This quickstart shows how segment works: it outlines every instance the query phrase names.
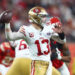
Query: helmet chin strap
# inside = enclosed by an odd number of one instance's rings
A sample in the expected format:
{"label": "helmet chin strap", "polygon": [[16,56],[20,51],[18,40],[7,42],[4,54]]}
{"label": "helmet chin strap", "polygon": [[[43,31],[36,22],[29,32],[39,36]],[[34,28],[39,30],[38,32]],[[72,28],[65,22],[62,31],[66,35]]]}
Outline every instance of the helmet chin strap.
{"label": "helmet chin strap", "polygon": [[33,21],[34,22],[38,24],[38,23],[32,16],[31,18]]}

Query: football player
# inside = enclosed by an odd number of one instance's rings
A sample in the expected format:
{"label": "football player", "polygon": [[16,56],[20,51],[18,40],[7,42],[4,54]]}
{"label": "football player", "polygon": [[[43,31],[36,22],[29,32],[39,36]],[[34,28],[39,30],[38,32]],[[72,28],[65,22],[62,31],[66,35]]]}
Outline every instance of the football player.
{"label": "football player", "polygon": [[29,55],[31,55],[29,51],[29,47],[27,43],[24,41],[26,40],[20,39],[18,40],[17,40],[14,42],[15,46],[15,58],[24,57],[31,58],[31,56]]}
{"label": "football player", "polygon": [[[10,75],[12,71],[14,75],[17,75],[18,74],[18,75],[21,75],[23,73],[24,75],[29,75],[31,71],[30,71],[30,69],[29,69],[31,67],[31,61],[30,58],[32,57],[30,56],[29,47],[25,41],[26,41],[21,39],[19,40],[14,41],[14,45],[15,45],[15,58],[11,66],[11,69],[9,69],[10,72],[7,72],[7,74],[9,74]],[[18,61],[20,61],[18,62]],[[16,64],[16,65],[15,65]],[[16,67],[15,67],[16,66]]]}
{"label": "football player", "polygon": [[15,55],[14,47],[9,43],[11,42],[2,42],[4,43],[0,44],[0,73],[3,75],[5,75],[7,71],[12,63],[13,59],[14,59]]}
{"label": "football player", "polygon": [[[15,58],[23,57],[21,58],[23,59],[25,57],[31,58],[31,55],[30,57],[31,54],[30,55],[28,44],[24,41],[26,40],[19,39],[21,40],[16,40],[15,43]],[[60,72],[53,67],[52,68],[52,75],[60,75]],[[22,65],[23,65],[23,64],[22,63]],[[24,70],[24,69],[23,68],[23,70]]]}
{"label": "football player", "polygon": [[[59,35],[62,40],[63,38],[65,42],[62,44],[59,42],[54,41],[52,36],[51,41],[51,48],[52,52],[52,56],[53,57],[51,58],[55,60],[51,60],[53,61],[52,62],[54,67],[57,68],[61,67],[63,65],[63,61],[70,62],[71,58],[70,53],[67,46],[66,42],[66,38],[64,34],[64,32],[63,32],[60,34]],[[56,23],[57,25],[57,23],[61,25],[62,25],[62,24],[59,18],[55,17],[51,17],[53,18],[50,18],[50,21],[46,23]],[[69,75],[69,72],[66,66],[65,69],[66,72],[63,71],[65,70],[60,71],[62,75],[66,75],[65,74]],[[63,52],[63,54],[65,54],[62,59],[61,59],[60,50],[59,52],[58,48],[62,50],[61,53]],[[56,59],[54,59],[54,56],[56,58],[58,58],[55,56],[57,56],[58,53],[58,56],[61,60]],[[55,75],[54,73],[53,75]],[[56,53],[56,51],[57,51],[57,52]]]}
{"label": "football player", "polygon": [[[9,66],[13,60],[15,56],[15,54],[14,47],[10,45],[10,42],[2,42],[4,43],[0,44],[0,64],[4,64],[5,66]],[[8,63],[9,63],[9,64],[8,65]]]}
{"label": "football player", "polygon": [[[25,40],[19,39],[21,40],[16,40],[15,43],[15,58],[22,58],[20,59],[27,58],[31,58],[31,56],[29,55],[31,55],[29,51],[29,47],[27,43],[26,44]],[[60,72],[53,67],[52,68],[52,75],[56,74],[54,75],[60,75]],[[26,68],[22,69],[25,70],[25,69]],[[24,64],[19,64],[22,65]],[[25,59],[25,61],[26,61],[26,60]]]}
{"label": "football player", "polygon": [[62,74],[60,75],[70,75],[70,73],[66,64],[64,63],[67,62],[69,63],[71,59],[70,52],[68,48],[66,43],[62,44],[59,43],[51,39],[51,44],[52,56],[51,54],[52,58],[52,63],[55,68],[59,70],[58,71]]}
{"label": "football player", "polygon": [[[6,45],[9,47],[9,46],[13,46],[15,48],[15,58],[14,59],[16,59],[16,58],[21,58],[21,60],[23,60],[26,57],[26,58],[30,58],[29,48],[26,42],[24,40],[20,39],[20,40],[16,40],[16,41],[9,41],[9,42],[6,42],[6,44],[3,43],[3,46],[1,45],[1,48],[7,50],[8,48],[6,48]],[[0,73],[1,73],[1,75],[5,75],[7,73],[8,69],[10,69],[10,67],[8,66],[10,64],[7,62],[8,65],[6,66],[3,64],[0,65]],[[22,63],[22,64],[19,65],[23,66],[23,64],[22,61],[19,61],[19,63]],[[17,69],[18,70],[18,67],[15,68],[14,70]],[[13,55],[13,53],[10,54]],[[23,70],[26,70],[25,68]],[[15,73],[15,75],[17,74]],[[16,65],[17,66],[18,64]],[[3,47],[4,46],[4,48]],[[9,44],[9,45],[8,44]],[[5,45],[5,46],[4,45]],[[2,58],[2,57],[1,57]],[[25,60],[26,61],[26,60]],[[14,63],[13,63],[14,64]],[[11,66],[11,65],[10,65]]]}
{"label": "football player", "polygon": [[[60,39],[59,34],[56,33],[62,33],[61,30],[61,26],[57,24],[49,25],[47,25],[43,26],[45,22],[46,16],[47,15],[48,15],[45,9],[41,7],[38,6],[33,8],[29,11],[28,15],[29,13],[29,20],[31,24],[28,26],[22,26],[19,30],[18,32],[12,32],[10,27],[10,23],[5,23],[5,29],[6,37],[10,40],[22,39],[26,40],[26,41],[30,48],[30,52],[32,56],[33,61],[32,62],[31,74],[34,75],[51,75],[52,71],[52,65],[50,59],[50,53],[51,55],[50,47],[49,42],[50,44],[50,37],[53,36],[54,36],[53,40],[54,39],[58,41],[62,43],[65,41],[63,40],[59,41],[60,40],[55,39],[56,38],[55,36],[59,37],[57,38]],[[8,71],[7,75],[14,75],[14,72],[10,71],[12,72]],[[26,71],[24,73],[23,71],[21,75],[29,75],[30,74],[24,74]],[[16,58],[15,62],[17,60],[17,61],[20,65],[19,61],[21,61],[22,60],[18,60]],[[26,67],[28,72],[29,68],[27,66],[26,64]],[[17,64],[18,63],[13,64],[16,66]],[[19,75],[21,74],[18,74],[18,73],[18,71],[16,75]],[[12,66],[10,69],[11,71]],[[56,26],[58,27],[55,27]],[[16,73],[16,70],[15,71]]]}
{"label": "football player", "polygon": [[[61,26],[62,25],[60,19],[58,17],[48,17],[49,20],[47,21],[47,23],[49,25],[49,24],[52,24],[53,25],[54,23],[57,24]],[[60,72],[55,67],[52,67],[52,75],[61,75]],[[62,32],[61,34],[59,34],[60,38],[62,39],[62,36],[64,36],[62,35],[64,33]],[[61,43],[61,40],[59,39],[59,43]],[[51,37],[53,39],[54,37]],[[56,38],[56,41],[58,38]],[[64,39],[64,42],[65,42],[65,39]],[[61,35],[62,35],[62,36]],[[54,46],[54,45],[53,45]]]}

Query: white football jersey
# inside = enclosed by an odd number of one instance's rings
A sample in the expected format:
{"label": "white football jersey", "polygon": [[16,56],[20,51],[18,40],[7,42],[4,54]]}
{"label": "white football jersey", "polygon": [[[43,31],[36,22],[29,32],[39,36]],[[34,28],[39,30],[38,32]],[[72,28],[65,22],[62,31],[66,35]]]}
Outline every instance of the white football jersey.
{"label": "white football jersey", "polygon": [[2,75],[6,75],[6,73],[10,67],[5,67],[4,65],[0,64],[0,71]]}
{"label": "white football jersey", "polygon": [[21,40],[16,40],[15,43],[15,55],[16,59],[18,57],[25,57],[30,58],[29,46],[27,44],[24,40],[20,39]]}
{"label": "white football jersey", "polygon": [[30,48],[30,52],[32,56],[33,61],[34,60],[37,60],[50,61],[50,52],[51,54],[50,47],[50,38],[55,32],[51,29],[55,26],[51,25],[53,26],[47,25],[49,26],[44,26],[43,30],[41,30],[41,31],[36,29],[31,25],[29,26],[24,26],[24,28],[23,33],[21,30],[20,32],[24,34],[25,38],[25,39],[27,42]]}

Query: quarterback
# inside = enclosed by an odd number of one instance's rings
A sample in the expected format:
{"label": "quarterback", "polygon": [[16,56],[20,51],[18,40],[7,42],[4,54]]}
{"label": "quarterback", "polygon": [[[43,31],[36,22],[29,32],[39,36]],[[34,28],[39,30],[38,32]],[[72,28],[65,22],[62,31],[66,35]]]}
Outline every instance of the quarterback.
{"label": "quarterback", "polygon": [[62,74],[60,75],[70,75],[70,73],[67,66],[66,66],[65,62],[68,62],[69,63],[71,59],[70,53],[68,48],[66,44],[67,43],[61,44],[51,39],[51,47],[52,53],[51,58],[52,56],[52,63],[55,68]]}
{"label": "quarterback", "polygon": [[[50,51],[50,47],[49,43],[50,45],[50,39],[52,35],[52,37],[54,36],[53,40],[54,39],[58,41],[55,36],[58,36],[59,40],[60,38],[58,33],[61,33],[61,26],[57,24],[50,25],[52,24],[46,25],[44,26],[46,18],[46,15],[48,15],[45,9],[41,7],[38,6],[33,8],[29,11],[28,15],[29,13],[29,18],[30,24],[29,26],[25,26],[25,25],[21,27],[20,28],[18,32],[12,32],[11,27],[10,29],[10,25],[9,21],[7,24],[5,21],[5,31],[6,37],[10,40],[24,39],[26,41],[30,48],[30,52],[32,57],[33,62],[32,60],[31,64],[31,75],[47,75],[51,75],[52,71],[52,65],[50,59],[51,49]],[[9,70],[8,73],[5,75],[14,75],[12,71],[10,72]],[[24,72],[21,73],[23,74],[18,74],[18,73],[15,75],[30,75],[30,74],[24,74]],[[17,60],[17,61],[20,65],[19,61],[21,60],[18,60],[16,58],[15,62]],[[63,39],[61,43],[65,42],[64,41]],[[27,68],[26,66],[27,70],[29,70],[28,66]],[[10,69],[14,66],[12,65],[13,66],[9,69],[12,70]],[[18,63],[13,64],[15,65]],[[22,67],[24,66],[19,66]]]}
{"label": "quarterback", "polygon": [[[29,47],[27,43],[26,44],[25,40],[19,39],[21,40],[17,40],[14,42],[15,46],[15,58],[18,58],[23,57],[20,59],[27,58],[31,58],[31,56],[29,55],[31,55],[29,51]],[[52,68],[52,75],[60,75],[60,72],[53,67]],[[19,64],[22,65],[24,64]],[[23,70],[24,70],[24,69],[23,68]]]}
{"label": "quarterback", "polygon": [[[15,47],[15,57],[10,69],[8,70],[7,74],[11,75],[11,73],[15,75],[21,75],[23,72],[23,75],[29,75],[31,71],[30,70],[29,68],[31,67],[31,59],[29,58],[31,58],[29,50],[29,47],[25,41],[26,40],[20,39],[15,41],[13,42],[15,43],[13,43]],[[16,63],[16,67],[15,65]]]}

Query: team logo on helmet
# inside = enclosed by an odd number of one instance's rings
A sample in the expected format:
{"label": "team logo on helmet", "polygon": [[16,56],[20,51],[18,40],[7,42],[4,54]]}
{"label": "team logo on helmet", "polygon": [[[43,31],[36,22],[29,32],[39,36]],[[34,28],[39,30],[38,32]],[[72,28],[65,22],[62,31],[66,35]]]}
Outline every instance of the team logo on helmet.
{"label": "team logo on helmet", "polygon": [[39,8],[37,8],[33,10],[33,12],[38,13],[42,12],[41,11]]}

